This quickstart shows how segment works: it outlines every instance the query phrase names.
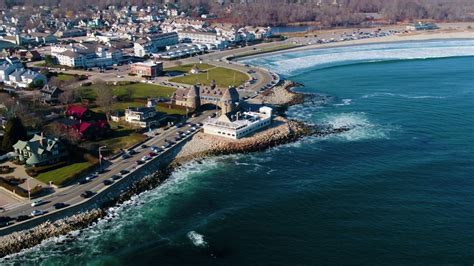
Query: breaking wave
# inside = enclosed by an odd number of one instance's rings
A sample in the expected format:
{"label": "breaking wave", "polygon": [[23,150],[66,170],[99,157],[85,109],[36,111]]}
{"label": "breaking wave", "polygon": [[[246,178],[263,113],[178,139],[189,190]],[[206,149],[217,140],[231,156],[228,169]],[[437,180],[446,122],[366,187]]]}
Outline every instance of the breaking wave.
{"label": "breaking wave", "polygon": [[189,233],[188,231],[187,237],[190,239],[194,246],[199,247],[205,247],[207,246],[207,242],[204,240],[204,236],[203,235],[198,233],[194,231],[190,231]]}
{"label": "breaking wave", "polygon": [[376,93],[368,94],[361,97],[361,98],[368,99],[366,98],[381,97],[398,97],[410,99],[442,99],[446,98],[445,96],[441,96],[423,95],[411,95],[403,94],[389,93],[383,92],[385,93],[379,92]]}
{"label": "breaking wave", "polygon": [[266,58],[260,58],[245,60],[243,61],[259,65],[264,65],[274,71],[283,75],[295,75],[302,71],[311,71],[317,68],[324,68],[354,64],[365,62],[377,62],[397,60],[428,59],[452,57],[465,56],[474,56],[474,40],[452,40],[450,41],[433,41],[402,43],[372,44],[312,50],[281,54]]}
{"label": "breaking wave", "polygon": [[359,141],[371,139],[389,139],[389,133],[394,129],[393,126],[387,125],[382,125],[372,122],[365,113],[357,112],[353,112],[351,113],[347,113],[327,114],[322,118],[320,119],[319,123],[328,125],[334,128],[351,128],[347,131],[339,134],[330,135],[322,138],[327,139],[333,139],[343,141]]}

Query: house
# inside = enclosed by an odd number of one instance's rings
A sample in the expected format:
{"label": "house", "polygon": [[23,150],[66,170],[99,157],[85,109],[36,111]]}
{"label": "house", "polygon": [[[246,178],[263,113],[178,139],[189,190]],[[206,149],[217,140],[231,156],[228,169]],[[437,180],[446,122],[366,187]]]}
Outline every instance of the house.
{"label": "house", "polygon": [[147,36],[138,40],[134,44],[134,52],[135,56],[140,57],[154,53],[161,49],[165,48],[167,46],[173,45],[178,43],[178,34],[175,32],[171,32],[167,33],[157,34]]}
{"label": "house", "polygon": [[16,160],[24,163],[28,166],[38,167],[39,166],[53,164],[58,162],[66,158],[68,154],[65,148],[57,138],[49,138],[42,135],[35,135],[28,141],[19,141],[13,145],[14,152],[16,153]]}
{"label": "house", "polygon": [[45,75],[38,73],[38,72],[23,68],[23,64],[19,60],[19,59],[15,57],[13,58],[7,58],[0,62],[0,82],[3,82],[8,85],[12,86],[16,86],[25,88],[29,86],[30,84],[35,83],[43,85],[47,83],[47,79]]}
{"label": "house", "polygon": [[110,127],[104,114],[96,113],[85,107],[78,105],[69,105],[66,110],[64,114],[68,117],[59,121],[64,127],[71,128],[77,131],[83,139],[98,139],[104,136],[109,133]]}
{"label": "house", "polygon": [[406,30],[411,31],[429,30],[433,30],[438,29],[440,28],[436,25],[437,24],[431,23],[417,22],[419,23],[414,23],[406,27]]}
{"label": "house", "polygon": [[125,110],[125,121],[131,124],[144,128],[151,126],[151,125],[156,123],[155,116],[157,115],[156,110],[154,107],[130,107]]}
{"label": "house", "polygon": [[232,120],[226,115],[224,114],[217,118],[208,118],[204,123],[203,127],[204,133],[223,137],[233,139],[240,139],[270,125],[272,121],[272,108],[263,106],[264,107],[260,107],[259,112],[245,112],[242,114],[238,113],[234,116]]}
{"label": "house", "polygon": [[40,92],[41,94],[40,98],[41,102],[53,105],[58,103],[59,101],[59,97],[63,91],[57,87],[55,86],[44,85]]}
{"label": "house", "polygon": [[163,72],[163,62],[153,62],[149,61],[147,62],[143,62],[135,63],[131,65],[131,73],[140,76],[144,76],[152,78],[156,77],[159,75]]}
{"label": "house", "polygon": [[55,37],[60,38],[68,38],[75,37],[86,36],[87,35],[87,31],[83,29],[70,29],[72,30],[58,31],[54,34]]}

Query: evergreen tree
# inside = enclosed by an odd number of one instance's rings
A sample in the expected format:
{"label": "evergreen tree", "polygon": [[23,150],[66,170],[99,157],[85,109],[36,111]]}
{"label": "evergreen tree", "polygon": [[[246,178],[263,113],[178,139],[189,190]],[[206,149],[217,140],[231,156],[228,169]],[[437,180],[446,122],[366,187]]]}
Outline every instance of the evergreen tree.
{"label": "evergreen tree", "polygon": [[9,119],[5,126],[5,129],[1,147],[4,152],[8,152],[13,150],[12,146],[18,142],[18,140],[27,140],[27,132],[21,121],[19,117],[14,117],[10,119]]}

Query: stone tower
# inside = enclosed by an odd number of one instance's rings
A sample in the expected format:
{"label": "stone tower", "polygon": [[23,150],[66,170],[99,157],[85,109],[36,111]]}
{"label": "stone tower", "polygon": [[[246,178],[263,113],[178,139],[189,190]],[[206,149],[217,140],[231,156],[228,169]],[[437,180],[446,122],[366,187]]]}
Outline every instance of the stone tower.
{"label": "stone tower", "polygon": [[186,96],[187,106],[191,108],[196,109],[200,107],[200,89],[199,85],[194,85],[189,91],[187,95]]}

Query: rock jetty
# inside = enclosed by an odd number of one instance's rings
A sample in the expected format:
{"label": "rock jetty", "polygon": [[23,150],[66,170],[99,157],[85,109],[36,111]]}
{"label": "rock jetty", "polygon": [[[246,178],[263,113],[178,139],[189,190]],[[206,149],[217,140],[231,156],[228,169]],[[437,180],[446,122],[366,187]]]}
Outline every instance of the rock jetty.
{"label": "rock jetty", "polygon": [[82,229],[104,216],[105,212],[99,209],[96,209],[82,213],[60,220],[53,222],[45,222],[31,229],[17,232],[1,237],[0,238],[0,257],[19,252],[24,249],[33,247],[39,244],[44,240],[54,237],[64,235],[72,231]]}
{"label": "rock jetty", "polygon": [[284,106],[289,106],[303,103],[305,99],[305,95],[303,94],[293,92],[291,89],[297,87],[298,87],[303,85],[286,79],[282,84],[274,87],[270,93],[266,95],[262,95],[261,99],[262,103],[273,105]]}

